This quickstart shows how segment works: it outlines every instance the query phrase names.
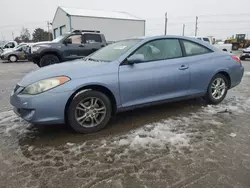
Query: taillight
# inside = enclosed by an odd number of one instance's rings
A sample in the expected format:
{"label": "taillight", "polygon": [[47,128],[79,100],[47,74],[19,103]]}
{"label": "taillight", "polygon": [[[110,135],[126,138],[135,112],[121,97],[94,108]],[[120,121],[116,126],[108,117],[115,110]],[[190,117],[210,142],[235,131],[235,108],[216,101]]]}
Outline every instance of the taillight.
{"label": "taillight", "polygon": [[233,59],[237,62],[241,64],[241,61],[239,57],[237,56],[232,56]]}

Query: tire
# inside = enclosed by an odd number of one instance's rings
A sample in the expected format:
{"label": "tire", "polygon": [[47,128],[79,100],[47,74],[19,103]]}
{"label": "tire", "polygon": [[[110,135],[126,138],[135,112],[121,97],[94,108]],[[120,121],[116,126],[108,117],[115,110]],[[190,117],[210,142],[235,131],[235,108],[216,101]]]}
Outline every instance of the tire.
{"label": "tire", "polygon": [[233,45],[232,48],[232,50],[238,50],[238,45]]}
{"label": "tire", "polygon": [[17,62],[18,59],[17,56],[13,55],[10,55],[8,59],[10,63],[11,62]]}
{"label": "tire", "polygon": [[37,59],[33,59],[32,62],[40,67],[40,61]]}
{"label": "tire", "polygon": [[[208,87],[206,97],[205,95],[205,100],[210,104],[216,104],[214,105],[218,104],[223,101],[227,94],[229,83],[228,79],[222,74],[218,74],[214,76],[211,81]],[[221,96],[217,98],[213,94],[214,89],[213,88],[215,84],[216,80],[222,80],[224,82],[225,86],[225,90],[223,90],[223,95],[221,92]]]}
{"label": "tire", "polygon": [[49,55],[44,55],[41,59],[39,68],[40,67],[44,67],[50,65],[55,64],[60,62],[59,58],[55,55],[51,54],[47,54]]}
{"label": "tire", "polygon": [[245,60],[245,57],[240,57],[240,60]]}
{"label": "tire", "polygon": [[[104,94],[98,91],[90,90],[88,90],[84,92],[80,92],[72,100],[66,113],[68,122],[71,127],[77,132],[82,133],[91,133],[99,131],[105,127],[109,121],[111,117],[112,107],[111,103],[108,97]],[[90,106],[90,102],[92,98],[94,100],[98,99],[96,103],[91,102],[96,104],[91,110]],[[101,113],[95,113],[99,110],[96,109],[103,109],[98,111]],[[79,120],[76,119],[78,118]]]}

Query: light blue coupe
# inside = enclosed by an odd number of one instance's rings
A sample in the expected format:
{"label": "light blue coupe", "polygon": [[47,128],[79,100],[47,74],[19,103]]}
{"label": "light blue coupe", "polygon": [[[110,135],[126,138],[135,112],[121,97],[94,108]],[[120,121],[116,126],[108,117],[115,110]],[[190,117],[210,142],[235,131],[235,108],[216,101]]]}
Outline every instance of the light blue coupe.
{"label": "light blue coupe", "polygon": [[210,104],[219,104],[225,97],[228,90],[240,83],[244,73],[244,69],[239,58],[229,53],[220,51],[212,46],[196,39],[178,36],[160,36],[154,37],[135,38],[124,40],[111,44],[101,49],[82,60],[77,60],[45,67],[26,75],[16,86],[11,95],[11,103],[14,107],[14,111],[25,120],[34,124],[56,124],[67,123],[75,130],[81,133],[88,133],[97,131],[105,127],[109,121],[111,116],[118,112],[144,106],[198,97],[204,97]]}

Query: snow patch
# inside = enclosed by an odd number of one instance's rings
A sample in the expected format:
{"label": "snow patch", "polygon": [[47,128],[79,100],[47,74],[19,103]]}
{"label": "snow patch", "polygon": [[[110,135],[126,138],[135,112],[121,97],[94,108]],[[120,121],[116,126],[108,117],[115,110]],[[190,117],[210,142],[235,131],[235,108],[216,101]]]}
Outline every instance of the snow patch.
{"label": "snow patch", "polygon": [[7,111],[5,112],[1,112],[0,115],[0,124],[2,124],[9,121],[16,119],[18,117],[11,111]]}
{"label": "snow patch", "polygon": [[230,136],[231,137],[233,138],[237,136],[235,133],[231,133]]}
{"label": "snow patch", "polygon": [[158,123],[150,125],[146,125],[144,128],[138,129],[129,134],[125,136],[127,137],[115,142],[121,146],[128,146],[132,148],[132,149],[154,147],[165,147],[170,144],[170,145],[174,145],[175,147],[179,147],[188,146],[189,144],[189,139],[185,133],[181,133],[175,132],[172,130],[175,126],[176,125],[180,123],[179,121],[170,119],[160,123]]}
{"label": "snow patch", "polygon": [[250,72],[245,72],[244,75],[246,76],[250,76]]}

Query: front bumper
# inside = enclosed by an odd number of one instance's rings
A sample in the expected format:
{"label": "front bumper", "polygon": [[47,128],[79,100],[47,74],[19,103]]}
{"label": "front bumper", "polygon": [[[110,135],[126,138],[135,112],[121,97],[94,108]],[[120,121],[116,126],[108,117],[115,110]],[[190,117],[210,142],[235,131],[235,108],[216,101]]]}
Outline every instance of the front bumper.
{"label": "front bumper", "polygon": [[1,55],[0,58],[2,60],[8,60],[8,57],[3,55]]}
{"label": "front bumper", "polygon": [[65,122],[64,115],[66,104],[72,93],[73,92],[63,92],[57,93],[51,92],[49,91],[41,94],[35,95],[29,95],[19,94],[22,89],[22,88],[15,91],[13,91],[10,98],[10,102],[11,104],[14,108],[14,112],[20,117],[28,122],[32,123],[33,124],[60,124]]}
{"label": "front bumper", "polygon": [[38,53],[30,53],[26,55],[28,56],[27,57],[28,61],[30,61],[35,62],[40,61],[40,54]]}

